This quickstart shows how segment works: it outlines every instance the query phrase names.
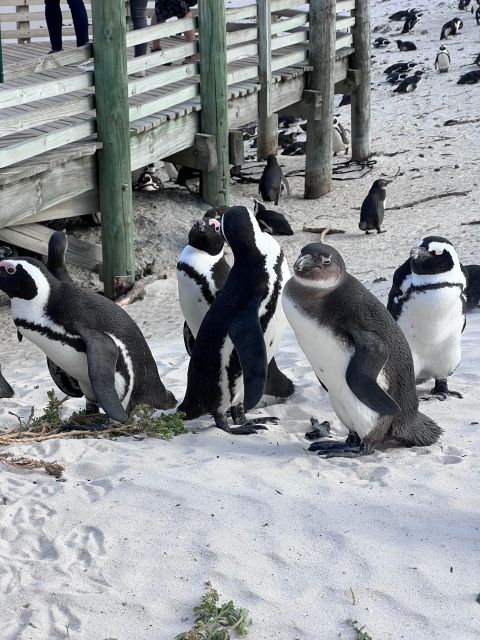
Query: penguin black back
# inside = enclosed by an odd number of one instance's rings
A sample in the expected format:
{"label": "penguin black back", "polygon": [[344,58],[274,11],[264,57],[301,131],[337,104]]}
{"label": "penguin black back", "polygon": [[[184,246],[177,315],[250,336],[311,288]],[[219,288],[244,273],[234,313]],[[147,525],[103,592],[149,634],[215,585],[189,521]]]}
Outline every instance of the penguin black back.
{"label": "penguin black back", "polygon": [[278,164],[276,156],[273,153],[267,156],[267,164],[260,179],[259,190],[263,200],[267,202],[273,202],[277,205],[281,194],[282,170]]}
{"label": "penguin black back", "polygon": [[47,268],[54,277],[64,282],[73,282],[68,272],[65,261],[65,256],[68,245],[67,235],[65,231],[55,231],[51,236],[49,240],[48,247]]}
{"label": "penguin black back", "polygon": [[467,282],[466,295],[467,299],[466,306],[467,310],[470,311],[480,304],[480,265],[465,265],[464,267],[467,277]]}
{"label": "penguin black back", "polygon": [[377,230],[377,233],[382,233],[381,228],[381,224],[383,223],[386,199],[386,192],[385,187],[391,182],[383,179],[379,179],[374,181],[367,195],[362,204],[360,218],[359,228],[367,234],[372,230]]}
{"label": "penguin black back", "polygon": [[260,202],[256,199],[254,199],[254,212],[261,229],[272,235],[284,235],[289,236],[294,234],[293,230],[283,214],[273,210],[269,210]]}

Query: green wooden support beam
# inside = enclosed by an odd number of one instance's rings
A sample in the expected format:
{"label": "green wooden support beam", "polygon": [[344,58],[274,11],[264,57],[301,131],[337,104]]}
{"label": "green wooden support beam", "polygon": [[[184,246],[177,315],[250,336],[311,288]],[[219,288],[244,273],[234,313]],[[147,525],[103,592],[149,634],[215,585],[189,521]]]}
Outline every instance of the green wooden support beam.
{"label": "green wooden support beam", "polygon": [[1,28],[1,24],[0,27],[0,83],[4,83],[3,64],[3,56],[2,45]]}
{"label": "green wooden support beam", "polygon": [[100,0],[92,3],[92,15],[94,31],[94,51],[97,135],[103,146],[98,155],[99,194],[102,223],[103,272],[105,296],[114,299],[126,292],[133,285],[135,277],[134,244],[134,232],[132,204],[129,119],[127,89],[128,91],[125,0]]}
{"label": "green wooden support beam", "polygon": [[218,0],[200,0],[199,5],[199,40],[201,99],[202,108],[201,113],[201,133],[215,135],[217,154],[217,167],[212,171],[202,171],[202,198],[213,207],[229,205],[229,177],[228,116],[227,77],[226,42],[226,20],[225,3]]}
{"label": "green wooden support beam", "polygon": [[370,102],[371,90],[371,59],[370,42],[371,38],[370,13],[370,0],[356,0],[355,7],[355,24],[352,30],[354,53],[351,58],[352,67],[359,71],[359,84],[352,93],[351,106],[351,130],[352,160],[365,161],[370,155],[371,106]]}

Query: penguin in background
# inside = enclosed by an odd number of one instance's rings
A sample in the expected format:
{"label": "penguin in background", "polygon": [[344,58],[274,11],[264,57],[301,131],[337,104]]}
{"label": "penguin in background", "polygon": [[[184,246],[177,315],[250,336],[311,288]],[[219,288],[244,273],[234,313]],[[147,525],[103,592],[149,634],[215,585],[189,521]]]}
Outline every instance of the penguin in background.
{"label": "penguin in background", "polygon": [[480,81],[480,70],[475,70],[466,73],[461,76],[457,82],[457,84],[475,84]]}
{"label": "penguin in background", "polygon": [[448,37],[458,35],[459,31],[463,28],[463,21],[458,18],[454,18],[443,25],[441,31],[440,40],[448,39]]}
{"label": "penguin in background", "polygon": [[254,213],[262,231],[266,232],[272,235],[279,235],[288,236],[295,235],[290,225],[284,215],[280,212],[268,209],[258,200],[254,198]]}
{"label": "penguin in background", "polygon": [[412,75],[414,76],[409,76],[402,80],[394,90],[395,93],[410,93],[416,90],[418,86],[423,79],[423,71],[418,70]]}
{"label": "penguin in background", "polygon": [[417,49],[416,45],[412,42],[408,41],[396,40],[395,41],[399,50],[400,51],[404,52],[417,50]]}
{"label": "penguin in background", "polygon": [[282,298],[285,313],[300,345],[323,387],[327,391],[333,408],[339,419],[350,432],[346,442],[319,441],[312,444],[309,449],[323,456],[359,457],[373,453],[374,444],[396,439],[405,446],[427,446],[436,442],[442,431],[435,422],[418,411],[418,399],[416,393],[412,358],[407,341],[383,304],[354,277],[347,273],[343,258],[334,248],[322,242],[305,245],[293,268],[294,274],[285,287]]}
{"label": "penguin in background", "polygon": [[398,73],[411,71],[418,63],[411,61],[407,63],[395,63],[391,65],[384,70],[384,73],[388,75],[394,72]]}
{"label": "penguin in background", "polygon": [[0,261],[0,288],[10,297],[12,317],[19,333],[38,346],[59,369],[75,380],[82,394],[91,402],[100,405],[110,419],[120,422],[126,422],[129,414],[138,404],[145,404],[154,408],[163,409],[175,407],[176,401],[172,393],[166,390],[160,379],[154,359],[140,329],[125,311],[111,300],[67,282],[58,281],[42,263],[31,258],[22,257]]}
{"label": "penguin in background", "polygon": [[435,69],[442,73],[448,72],[451,63],[450,56],[449,52],[446,45],[441,45],[439,50],[436,56],[435,63],[434,62]]}
{"label": "penguin in background", "polygon": [[464,269],[467,278],[466,297],[466,307],[467,311],[471,311],[480,304],[480,265],[464,265]]}
{"label": "penguin in background", "polygon": [[378,37],[374,40],[373,44],[373,48],[384,48],[388,46],[392,42],[387,38],[382,37]]}
{"label": "penguin in background", "polygon": [[383,179],[379,179],[374,181],[367,195],[362,204],[360,216],[359,229],[363,231],[368,235],[370,231],[375,229],[378,234],[386,232],[381,230],[381,226],[383,222],[386,205],[386,187],[391,181]]}
{"label": "penguin in background", "polygon": [[66,231],[55,231],[50,237],[48,244],[47,263],[47,268],[54,277],[61,281],[73,283],[72,279],[68,272],[66,265],[65,256],[68,246],[68,239]]}
{"label": "penguin in background", "polygon": [[[2,374],[1,371],[1,366],[0,368],[0,398],[10,398],[14,396],[14,391]],[[12,254],[11,248],[4,246],[0,246],[0,260],[6,258]]]}
{"label": "penguin in background", "polygon": [[344,152],[347,156],[350,142],[347,132],[339,120],[337,116],[334,116],[333,123],[333,151],[334,155]]}
{"label": "penguin in background", "polygon": [[[188,354],[192,356],[195,340],[204,318],[214,301],[219,290],[223,288],[230,272],[230,267],[224,257],[224,239],[220,231],[220,221],[224,210],[218,218],[214,217],[197,221],[193,226],[189,233],[187,246],[182,251],[177,264],[177,278],[180,308],[185,319],[183,333],[185,346]],[[274,357],[268,363],[267,381],[264,395],[285,399],[289,398],[295,393],[295,388],[291,380],[279,370]]]}
{"label": "penguin in background", "polygon": [[405,20],[403,28],[401,32],[402,36],[404,34],[409,34],[420,20],[420,15],[421,14],[417,13],[416,14],[412,14],[408,16]]}
{"label": "penguin in background", "polygon": [[390,84],[398,84],[408,76],[406,72],[393,72],[387,76],[386,82]]}
{"label": "penguin in background", "polygon": [[[261,230],[253,213],[245,207],[238,206],[229,208],[220,221],[222,234],[234,254],[234,264],[223,287],[217,294],[199,329],[188,368],[187,388],[185,397],[178,409],[186,414],[186,419],[191,420],[206,414],[212,415],[218,428],[231,434],[251,434],[265,428],[265,422],[277,420],[263,417],[256,420],[246,420],[245,411],[255,407],[264,393],[267,376],[267,365],[277,350],[282,337],[286,322],[280,303],[281,291],[290,274],[281,248],[273,237]],[[228,409],[231,414],[235,427],[229,427],[227,420]]]}
{"label": "penguin in background", "polygon": [[480,25],[480,3],[478,3],[478,0],[477,1],[477,2],[479,5],[476,9],[475,12],[475,17],[477,26],[479,26]]}
{"label": "penguin in background", "polygon": [[259,192],[261,195],[263,200],[267,202],[273,202],[277,205],[281,195],[282,183],[284,184],[288,195],[290,195],[290,190],[288,182],[284,176],[281,168],[278,164],[277,157],[273,154],[269,154],[267,158],[267,164],[263,171],[259,184]]}
{"label": "penguin in background", "polygon": [[461,363],[461,336],[465,326],[466,300],[466,275],[453,244],[443,237],[430,236],[423,239],[410,253],[410,258],[395,271],[392,286],[389,295],[387,307],[406,337],[412,353],[417,384],[434,377],[435,385],[430,393],[444,400],[449,395],[461,398],[461,394],[448,389],[447,379]]}
{"label": "penguin in background", "polygon": [[[473,64],[477,64],[475,65],[480,66],[480,54],[478,54]],[[479,9],[480,11],[480,6]]]}

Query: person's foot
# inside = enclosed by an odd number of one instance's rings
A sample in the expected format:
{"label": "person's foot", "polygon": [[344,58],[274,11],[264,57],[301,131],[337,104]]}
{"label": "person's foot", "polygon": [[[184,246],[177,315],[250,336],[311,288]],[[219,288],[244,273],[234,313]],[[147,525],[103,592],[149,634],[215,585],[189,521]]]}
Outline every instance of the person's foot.
{"label": "person's foot", "polygon": [[63,52],[63,49],[58,49],[60,50],[49,50],[47,55],[55,54],[61,52]]}

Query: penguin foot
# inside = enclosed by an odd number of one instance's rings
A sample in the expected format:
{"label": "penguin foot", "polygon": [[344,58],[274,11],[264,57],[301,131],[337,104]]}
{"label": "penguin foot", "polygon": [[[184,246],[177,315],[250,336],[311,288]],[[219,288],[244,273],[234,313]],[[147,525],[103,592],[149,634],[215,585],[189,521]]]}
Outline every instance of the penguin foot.
{"label": "penguin foot", "polygon": [[430,395],[435,396],[442,401],[446,400],[448,396],[452,396],[463,400],[463,396],[458,392],[449,390],[446,378],[440,380],[435,380],[435,384],[434,388],[430,391]]}
{"label": "penguin foot", "polygon": [[319,451],[318,455],[323,457],[326,459],[335,457],[354,458],[361,457],[373,454],[374,450],[371,446],[366,444],[362,442],[359,447],[345,447],[326,452]]}
{"label": "penguin foot", "polygon": [[[248,421],[246,420],[238,426],[234,427],[229,427],[227,420],[227,416],[214,416],[215,422],[215,426],[225,432],[234,435],[247,435],[256,434],[258,430],[267,430],[267,427],[262,424],[259,424],[253,421]],[[234,410],[238,407],[232,407],[232,417],[238,419],[238,415],[234,417]],[[242,408],[243,417],[244,415],[242,406]]]}
{"label": "penguin foot", "polygon": [[265,423],[278,424],[279,422],[279,418],[272,416],[261,416],[259,417],[246,420],[243,424],[246,425],[264,425]]}
{"label": "penguin foot", "polygon": [[359,448],[363,444],[360,438],[356,432],[350,432],[345,442],[340,442],[339,441],[333,442],[315,442],[311,444],[308,450],[311,451],[318,451],[320,455],[333,451],[354,448]]}
{"label": "penguin foot", "polygon": [[331,438],[330,428],[330,424],[327,420],[321,423],[315,418],[313,416],[310,420],[313,430],[305,434],[305,438],[309,440],[316,440],[322,438]]}
{"label": "penguin foot", "polygon": [[385,230],[377,229],[377,234],[385,233],[387,231],[384,229]]}

